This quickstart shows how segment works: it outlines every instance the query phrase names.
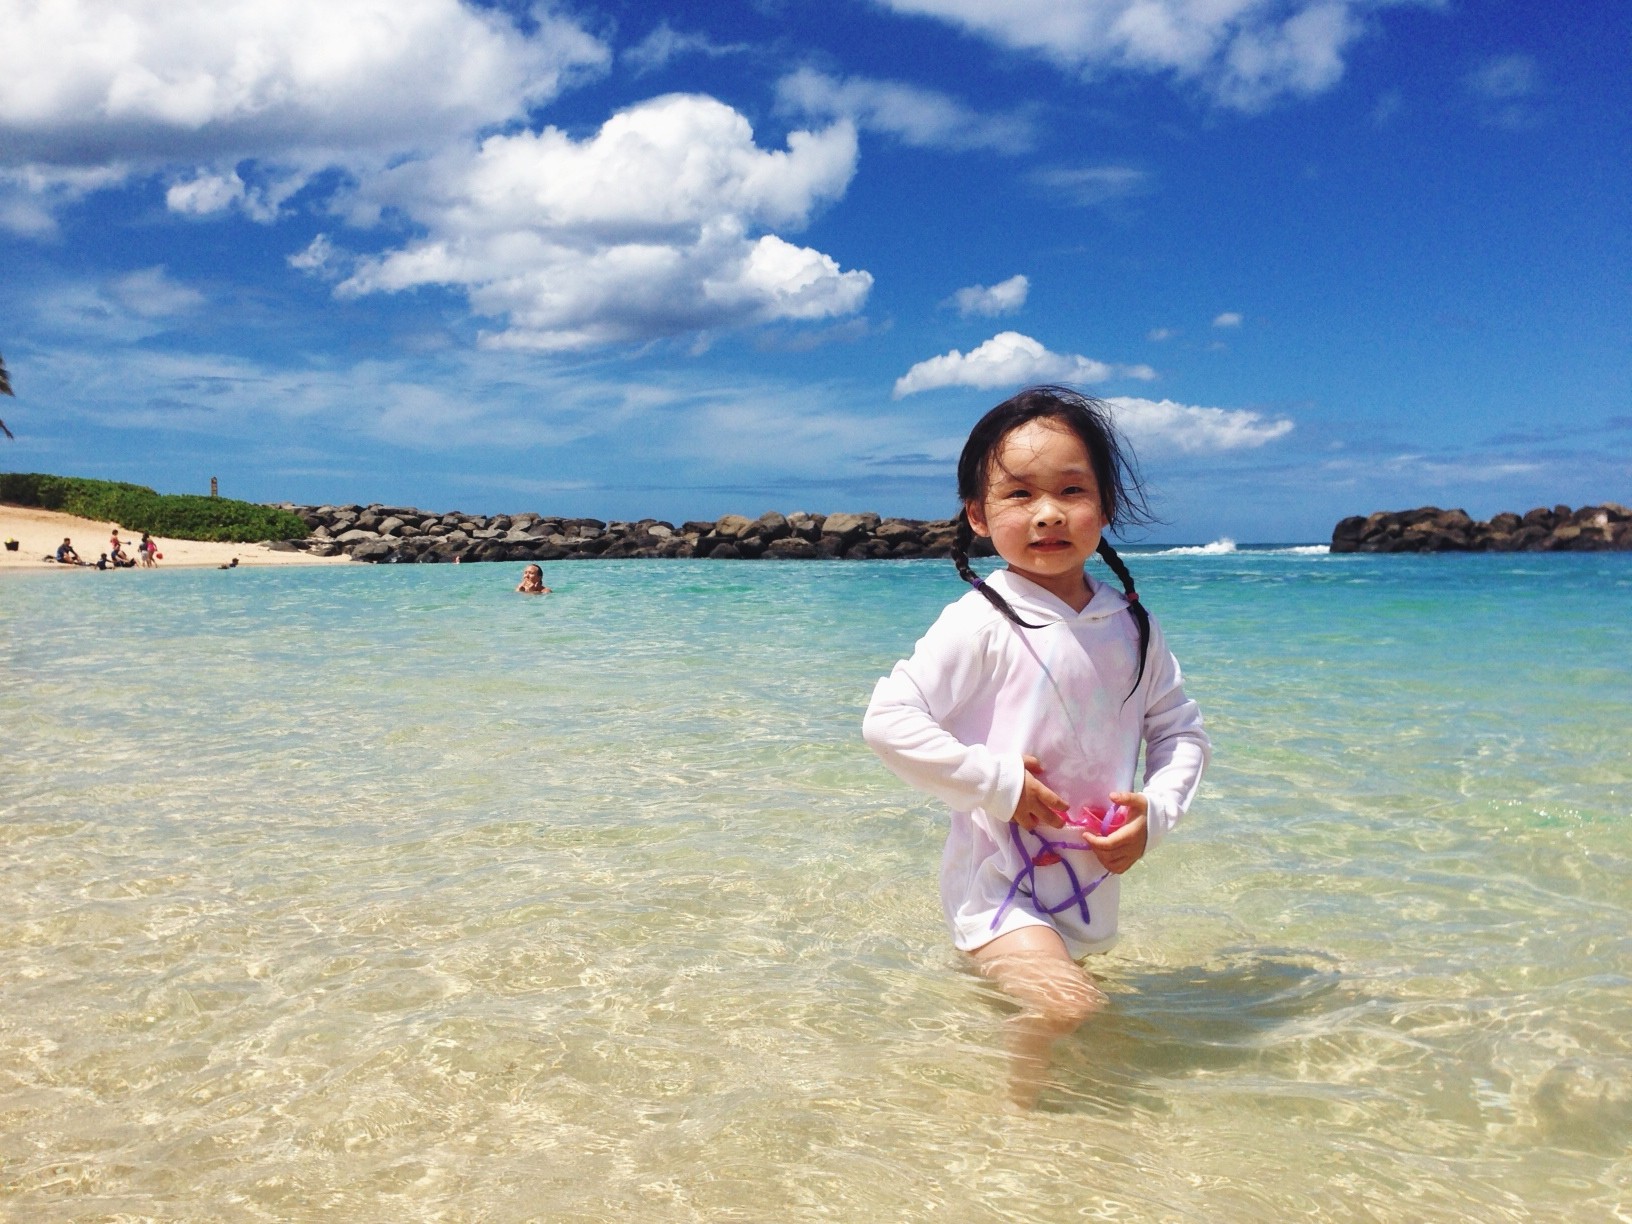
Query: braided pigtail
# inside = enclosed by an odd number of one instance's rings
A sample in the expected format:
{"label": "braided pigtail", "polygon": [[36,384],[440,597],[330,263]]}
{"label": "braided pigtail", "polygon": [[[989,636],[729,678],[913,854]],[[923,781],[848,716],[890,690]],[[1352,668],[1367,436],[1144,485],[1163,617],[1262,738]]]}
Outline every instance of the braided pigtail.
{"label": "braided pigtail", "polygon": [[1014,624],[1028,628],[1042,628],[1022,620],[1003,596],[986,584],[974,571],[969,562],[969,549],[974,539],[974,532],[966,510],[960,511],[955,521],[956,527],[951,550],[952,559],[960,577],[981,593],[992,605]]}
{"label": "braided pigtail", "polygon": [[1151,636],[1150,616],[1139,599],[1131,573],[1108,539],[1102,536],[1097,550],[1098,554],[1121,582],[1128,605],[1128,610],[1138,626],[1139,638],[1138,667],[1135,680],[1128,696],[1137,690],[1144,673]]}

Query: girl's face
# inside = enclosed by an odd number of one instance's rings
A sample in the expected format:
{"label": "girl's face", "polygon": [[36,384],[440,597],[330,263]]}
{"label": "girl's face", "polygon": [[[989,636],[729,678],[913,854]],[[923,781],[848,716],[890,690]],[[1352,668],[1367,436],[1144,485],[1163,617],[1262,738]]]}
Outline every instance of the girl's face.
{"label": "girl's face", "polygon": [[969,520],[976,533],[990,538],[997,553],[1012,571],[1049,591],[1080,612],[1090,598],[1083,566],[1097,550],[1105,524],[1102,498],[1083,439],[1061,422],[1042,417],[1015,428],[1000,441],[992,456],[983,499],[965,504]]}
{"label": "girl's face", "polygon": [[524,569],[523,578],[524,585],[532,586],[542,585],[542,572],[538,567],[530,566]]}

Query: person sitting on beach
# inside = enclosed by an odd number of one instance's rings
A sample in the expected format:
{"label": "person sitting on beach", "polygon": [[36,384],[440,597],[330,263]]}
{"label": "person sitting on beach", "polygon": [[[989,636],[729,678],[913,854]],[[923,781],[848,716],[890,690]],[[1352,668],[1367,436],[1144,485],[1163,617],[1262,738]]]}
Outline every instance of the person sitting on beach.
{"label": "person sitting on beach", "polygon": [[[974,426],[957,465],[959,513],[951,558],[971,590],[944,610],[914,648],[874,689],[862,728],[865,741],[899,777],[945,802],[952,812],[940,878],[943,907],[954,945],[1020,1008],[1006,1023],[1012,1103],[1029,1108],[1041,1090],[1055,1040],[1074,1032],[1105,1004],[1105,997],[1079,964],[1088,954],[1107,951],[1117,938],[1120,880],[1184,817],[1210,754],[1209,739],[1159,627],[1139,599],[1131,573],[1104,533],[1145,516],[1134,468],[1103,404],[1063,388],[1039,386],[998,405]],[[1006,566],[982,579],[968,563],[974,536],[987,537]],[[1120,583],[1121,591],[1084,570],[1096,553]],[[1142,749],[1143,786],[1135,788]]]}
{"label": "person sitting on beach", "polygon": [[104,554],[116,568],[127,568],[136,566],[136,562],[125,553],[116,531],[111,540],[111,550],[110,554]]}
{"label": "person sitting on beach", "polygon": [[515,590],[520,593],[533,594],[544,594],[551,593],[551,589],[543,584],[541,567],[536,564],[529,564],[524,570],[521,582]]}
{"label": "person sitting on beach", "polygon": [[95,564],[95,568],[104,571],[110,567],[110,561],[107,553],[102,553]]}
{"label": "person sitting on beach", "polygon": [[56,551],[55,559],[58,563],[65,564],[79,565],[84,564],[78,556],[72,545],[70,538],[65,537],[62,543]]}
{"label": "person sitting on beach", "polygon": [[232,557],[229,563],[218,566],[218,569],[225,570],[239,567],[239,559],[236,557]]}

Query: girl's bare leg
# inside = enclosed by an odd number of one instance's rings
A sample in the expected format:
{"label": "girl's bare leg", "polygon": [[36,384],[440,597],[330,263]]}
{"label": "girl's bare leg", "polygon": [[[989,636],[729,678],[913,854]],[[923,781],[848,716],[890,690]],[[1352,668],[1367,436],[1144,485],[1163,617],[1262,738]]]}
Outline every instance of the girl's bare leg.
{"label": "girl's bare leg", "polygon": [[1053,1044],[1057,1039],[1074,1031],[1105,1003],[1104,996],[1068,954],[1058,934],[1048,927],[1028,926],[1009,932],[970,953],[979,971],[1022,1005],[1020,1012],[1005,1022],[1005,1037],[1010,1056],[1010,1101],[1020,1108],[1031,1108],[1041,1091],[1050,1064]]}

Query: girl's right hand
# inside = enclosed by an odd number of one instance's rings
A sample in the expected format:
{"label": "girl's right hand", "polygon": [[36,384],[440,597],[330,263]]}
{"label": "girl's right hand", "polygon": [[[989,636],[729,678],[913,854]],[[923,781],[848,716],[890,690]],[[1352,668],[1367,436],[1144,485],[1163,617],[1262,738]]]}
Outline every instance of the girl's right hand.
{"label": "girl's right hand", "polygon": [[1062,813],[1069,805],[1039,779],[1044,767],[1038,758],[1028,755],[1023,757],[1026,773],[1021,794],[1011,820],[1025,830],[1032,831],[1040,825],[1055,828],[1064,827]]}

